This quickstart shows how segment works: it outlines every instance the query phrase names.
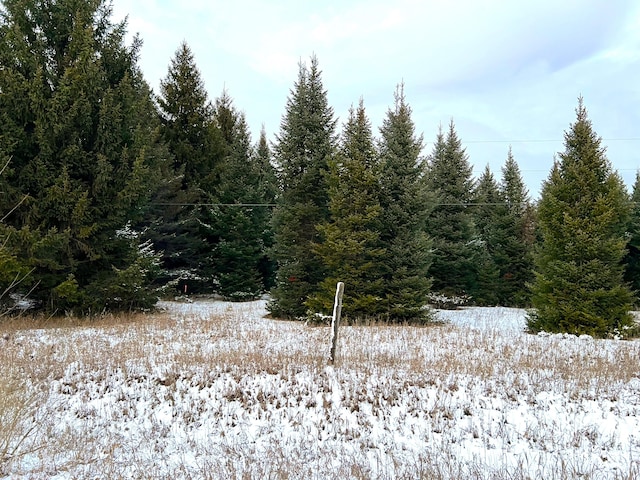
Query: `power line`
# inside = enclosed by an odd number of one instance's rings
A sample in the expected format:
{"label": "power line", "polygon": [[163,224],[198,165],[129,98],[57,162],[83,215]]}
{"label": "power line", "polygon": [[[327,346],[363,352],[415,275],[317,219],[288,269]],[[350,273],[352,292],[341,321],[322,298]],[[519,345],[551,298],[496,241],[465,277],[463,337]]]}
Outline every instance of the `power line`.
{"label": "power line", "polygon": [[[225,203],[152,203],[149,205],[158,206],[190,206],[213,207],[221,206],[226,207],[276,207],[278,204],[263,204]],[[437,206],[488,206],[511,205],[526,205],[527,202],[516,203],[500,202],[476,202],[462,203],[456,202],[458,203],[437,203],[432,205]]]}
{"label": "power line", "polygon": [[[547,169],[520,169],[520,172],[525,173],[525,172],[530,173],[548,173],[551,171],[551,167]],[[638,168],[614,168],[613,170],[620,172],[634,172],[639,171],[640,167]],[[480,172],[484,170],[484,166],[483,168],[478,167],[474,167],[473,170],[475,172]]]}
{"label": "power line", "polygon": [[[563,141],[563,139],[522,139],[520,140],[466,140],[462,141],[462,145],[470,143],[476,144],[483,143],[550,143],[558,143]],[[600,140],[609,142],[626,141],[640,141],[640,137],[625,137],[623,138],[603,138]],[[435,143],[433,142],[427,142],[430,143]]]}
{"label": "power line", "polygon": [[[440,203],[432,204],[433,207],[446,206],[471,207],[482,206],[512,206],[521,205],[519,206],[534,205],[535,200],[528,202],[480,202],[458,203]],[[153,206],[217,206],[240,207],[276,207],[278,204],[242,204],[238,203],[234,204],[225,204],[205,203],[201,204],[191,203],[187,203],[183,204],[179,203],[152,203]],[[630,201],[629,204],[635,205],[639,202]]]}
{"label": "power line", "polygon": [[463,207],[472,206],[497,206],[520,205],[527,205],[529,202],[469,202],[467,203],[437,203],[433,205],[438,206],[465,206]]}
{"label": "power line", "polygon": [[277,204],[267,203],[150,203],[150,205],[155,206],[211,206],[213,207],[218,206],[241,207],[275,207]]}

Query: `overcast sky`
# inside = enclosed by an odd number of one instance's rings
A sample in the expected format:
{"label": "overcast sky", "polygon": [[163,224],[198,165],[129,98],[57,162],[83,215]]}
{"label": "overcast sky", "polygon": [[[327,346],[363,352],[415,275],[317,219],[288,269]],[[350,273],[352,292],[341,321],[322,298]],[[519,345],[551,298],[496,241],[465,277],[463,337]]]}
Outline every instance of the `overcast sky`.
{"label": "overcast sky", "polygon": [[541,183],[548,175],[555,154],[563,149],[563,134],[574,120],[578,96],[582,94],[596,133],[602,137],[612,164],[631,187],[640,164],[640,3],[633,0],[422,0],[327,0],[323,1],[193,0],[174,1],[166,0],[114,0],[114,19],[128,17],[129,33],[139,33],[144,42],[139,61],[146,78],[156,93],[179,44],[184,40],[191,48],[211,99],[217,98],[225,87],[240,110],[244,110],[255,140],[263,123],[271,140],[278,132],[286,100],[297,76],[299,62],[317,55],[330,103],[342,125],[350,105],[363,98],[376,135],[388,108],[392,105],[395,85],[404,80],[406,97],[413,110],[417,131],[424,134],[426,156],[430,152],[440,124],[446,127],[452,118],[477,175],[489,164],[498,179],[510,144],[533,199],[538,196]]}

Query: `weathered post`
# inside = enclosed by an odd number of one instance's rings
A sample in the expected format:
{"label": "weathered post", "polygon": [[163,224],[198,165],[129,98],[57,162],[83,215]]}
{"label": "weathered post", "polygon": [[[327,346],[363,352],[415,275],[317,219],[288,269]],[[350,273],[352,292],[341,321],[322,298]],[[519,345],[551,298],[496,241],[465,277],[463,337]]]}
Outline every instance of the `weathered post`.
{"label": "weathered post", "polygon": [[344,290],[344,282],[338,282],[337,285],[334,306],[332,321],[332,340],[330,356],[330,363],[335,364],[337,353],[338,331],[341,314],[342,302]]}

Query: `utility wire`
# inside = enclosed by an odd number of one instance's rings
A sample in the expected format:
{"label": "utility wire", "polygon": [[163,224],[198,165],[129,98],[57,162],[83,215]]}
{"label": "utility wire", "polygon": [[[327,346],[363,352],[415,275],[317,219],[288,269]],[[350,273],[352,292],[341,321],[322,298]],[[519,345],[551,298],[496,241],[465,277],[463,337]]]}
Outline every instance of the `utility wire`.
{"label": "utility wire", "polygon": [[261,204],[263,203],[150,203],[150,205],[155,206],[219,206],[242,207],[275,207],[276,204],[267,203]]}
{"label": "utility wire", "polygon": [[[472,143],[476,144],[485,143],[555,143],[562,142],[564,139],[531,139],[527,140],[466,140],[462,141],[463,144]],[[640,137],[626,137],[624,138],[604,138],[600,139],[604,142],[631,141],[640,141]],[[435,143],[433,142],[426,142],[429,143]]]}
{"label": "utility wire", "polygon": [[[251,204],[235,203],[231,204],[227,203],[151,203],[152,206],[192,206],[215,207],[221,206],[224,207],[276,207],[278,204]],[[512,205],[526,205],[527,202],[510,203],[506,202],[477,202],[461,203],[437,203],[433,206],[489,206]]]}
{"label": "utility wire", "polygon": [[[226,204],[204,203],[200,204],[194,203],[151,203],[152,206],[195,206],[216,207],[220,206],[225,207],[276,207],[278,204],[242,204],[238,203],[234,204]],[[531,205],[535,204],[535,199],[529,202],[481,202],[459,203],[441,203],[431,204],[435,207],[444,206],[458,206],[463,207],[486,206],[500,206]],[[639,202],[630,201],[627,203],[634,205],[638,204]]]}

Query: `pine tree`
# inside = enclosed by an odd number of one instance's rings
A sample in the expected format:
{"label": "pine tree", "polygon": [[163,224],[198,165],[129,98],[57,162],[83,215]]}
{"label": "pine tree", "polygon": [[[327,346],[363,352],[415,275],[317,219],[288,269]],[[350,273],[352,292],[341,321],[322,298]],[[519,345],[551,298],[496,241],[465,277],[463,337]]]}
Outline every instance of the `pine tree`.
{"label": "pine tree", "polygon": [[576,110],[577,118],[565,135],[565,150],[561,153],[543,187],[539,207],[539,224],[542,241],[536,260],[535,280],[533,286],[533,309],[528,318],[528,326],[531,331],[567,332],[573,334],[586,334],[598,337],[624,333],[631,322],[630,314],[632,295],[623,281],[623,260],[625,253],[625,230],[629,209],[629,200],[620,177],[611,168],[600,139],[593,130],[581,97]]}
{"label": "pine tree", "polygon": [[446,137],[440,129],[429,162],[428,182],[429,188],[437,196],[437,205],[427,221],[427,230],[433,239],[434,257],[429,272],[433,279],[433,291],[452,297],[462,297],[474,294],[478,285],[479,259],[482,245],[479,240],[474,222],[472,209],[467,206],[473,199],[474,181],[472,177],[472,167],[457,135],[453,121],[451,121]]}
{"label": "pine tree", "polygon": [[330,164],[330,171],[328,175],[330,220],[318,226],[324,242],[316,246],[315,251],[321,258],[329,273],[327,278],[320,283],[319,291],[306,302],[311,310],[327,314],[332,312],[337,281],[343,281],[346,286],[343,300],[342,315],[351,319],[379,316],[382,312],[383,279],[378,263],[385,250],[380,247],[380,223],[381,207],[379,203],[379,172],[371,128],[362,99],[356,111],[352,106],[345,126],[338,154]]}
{"label": "pine tree", "polygon": [[327,179],[328,164],[335,151],[335,123],[333,110],[329,105],[323,85],[317,59],[313,56],[309,69],[304,63],[300,65],[298,78],[289,96],[274,150],[274,155],[279,174],[282,191],[274,211],[274,245],[273,254],[278,263],[278,273],[269,308],[274,316],[297,318],[304,316],[306,312],[305,300],[317,291],[319,283],[326,277],[326,270],[320,258],[312,252],[311,245],[323,242],[316,227],[329,219]]}
{"label": "pine tree", "polygon": [[112,24],[111,7],[105,0],[40,2],[32,0],[5,0],[0,15],[0,158],[10,158],[12,172],[7,178],[13,196],[29,198],[6,219],[6,225],[23,234],[20,255],[35,268],[31,276],[36,286],[32,294],[42,308],[54,311],[100,311],[107,309],[147,308],[155,303],[156,295],[148,289],[149,273],[154,270],[155,258],[147,245],[140,246],[139,234],[126,227],[138,218],[156,182],[158,169],[167,153],[161,148],[156,131],[157,119],[150,92],[136,64],[140,43],[137,38],[130,47],[125,45],[126,23]]}
{"label": "pine tree", "polygon": [[[207,224],[208,234],[213,238],[209,264],[213,266],[218,292],[227,298],[235,300],[253,299],[266,290],[262,268],[265,260],[266,250],[265,242],[269,235],[271,209],[265,203],[273,201],[274,176],[271,165],[254,152],[244,114],[237,111],[226,90],[216,102],[214,117],[225,141],[225,155],[220,166],[219,186],[211,196],[213,206],[209,208]],[[264,149],[260,154],[265,155]]]}
{"label": "pine tree", "polygon": [[629,233],[625,262],[625,280],[632,289],[637,297],[640,292],[640,172],[637,172],[635,181],[632,189],[631,202],[632,207],[627,229]]}
{"label": "pine tree", "polygon": [[534,229],[534,213],[517,163],[514,158],[510,146],[505,164],[502,169],[502,178],[500,189],[507,210],[499,223],[502,234],[500,246],[495,252],[494,257],[499,268],[501,281],[500,296],[500,303],[507,306],[522,307],[529,304],[529,290],[528,285],[533,279],[533,261]]}
{"label": "pine tree", "polygon": [[211,248],[206,235],[201,231],[200,218],[205,214],[199,205],[208,202],[210,193],[218,186],[218,167],[223,155],[223,141],[214,120],[214,112],[192,52],[188,45],[183,41],[171,60],[167,75],[160,83],[160,95],[157,100],[160,109],[161,135],[172,156],[173,162],[163,175],[163,188],[159,190],[153,201],[155,208],[150,209],[147,216],[149,227],[148,236],[162,253],[162,264],[165,272],[161,279],[166,288],[176,288],[183,293],[211,293],[214,287],[209,256]]}
{"label": "pine tree", "polygon": [[422,136],[416,136],[410,108],[405,99],[403,85],[399,85],[396,91],[394,108],[389,109],[380,130],[381,136],[379,147],[380,177],[381,189],[380,204],[382,208],[380,244],[385,251],[379,262],[383,275],[383,287],[380,295],[383,300],[384,314],[388,320],[397,322],[428,320],[430,315],[424,308],[428,301],[430,286],[428,271],[431,261],[431,245],[424,224],[432,206],[424,184],[424,168],[420,156],[422,148]]}

